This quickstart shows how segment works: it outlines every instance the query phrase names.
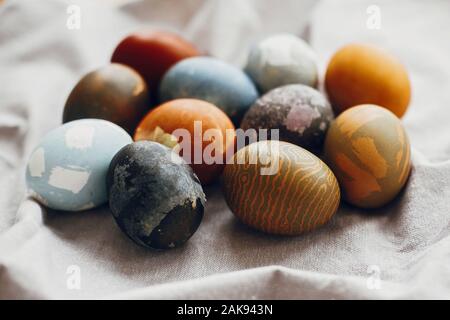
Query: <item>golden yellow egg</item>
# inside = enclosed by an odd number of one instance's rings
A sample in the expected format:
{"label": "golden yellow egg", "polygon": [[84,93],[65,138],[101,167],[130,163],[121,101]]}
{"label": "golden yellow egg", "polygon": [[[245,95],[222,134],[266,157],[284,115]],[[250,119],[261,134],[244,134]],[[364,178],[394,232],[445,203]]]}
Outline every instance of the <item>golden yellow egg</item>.
{"label": "golden yellow egg", "polygon": [[360,105],[351,108],[340,114],[332,124],[327,134],[324,147],[324,158],[338,179],[344,199],[355,206],[366,208],[372,208],[381,207],[396,197],[406,183],[411,168],[410,149],[409,139],[400,121],[393,113],[386,109],[375,105]]}
{"label": "golden yellow egg", "polygon": [[328,222],[335,213],[338,207],[340,199],[340,193],[337,180],[327,165],[314,155],[308,151],[291,143],[265,140],[253,143],[239,150],[226,165],[223,176],[223,187],[226,201],[234,214],[244,223],[254,228],[271,234],[288,235],[297,235],[316,228]]}
{"label": "golden yellow egg", "polygon": [[406,111],[409,104],[411,92],[409,78],[406,70],[402,64],[394,56],[383,50],[372,45],[360,44],[351,44],[345,46],[336,52],[329,62],[326,73],[325,80],[326,90],[336,115],[351,107],[362,104],[375,104],[386,108],[393,112],[397,117],[402,117]]}

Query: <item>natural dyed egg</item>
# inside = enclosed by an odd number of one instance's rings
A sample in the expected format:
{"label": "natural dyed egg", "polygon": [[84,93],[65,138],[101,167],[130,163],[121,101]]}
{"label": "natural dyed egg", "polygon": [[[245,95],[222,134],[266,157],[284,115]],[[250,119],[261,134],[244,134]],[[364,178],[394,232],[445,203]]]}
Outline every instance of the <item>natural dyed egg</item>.
{"label": "natural dyed egg", "polygon": [[329,168],[316,156],[304,149],[293,144],[281,141],[267,141],[253,143],[239,150],[226,165],[223,176],[223,187],[226,200],[232,212],[244,223],[254,228],[271,234],[290,235],[297,235],[325,224],[334,214],[338,207],[340,199],[340,192],[337,180]]}
{"label": "natural dyed egg", "polygon": [[274,88],[289,84],[303,84],[313,87],[317,86],[318,80],[318,72],[315,53],[308,44],[297,36],[290,34],[278,34],[265,39],[253,47],[250,52],[245,70],[257,85],[260,91],[264,93]]}
{"label": "natural dyed egg", "polygon": [[[331,107],[326,99],[321,93],[314,89],[304,85],[295,84],[281,87],[271,90],[256,101],[246,114],[241,124],[241,128],[245,130],[251,129],[255,129],[258,140],[262,140],[260,129],[267,129],[262,133],[267,134],[267,139],[273,138],[278,139],[296,144],[309,150],[316,153],[320,152],[330,123],[334,116]],[[272,130],[276,128],[278,137],[272,137]]]}
{"label": "natural dyed egg", "polygon": [[397,117],[402,117],[406,111],[410,100],[411,91],[409,78],[406,70],[402,64],[393,56],[383,50],[371,45],[359,44],[350,44],[337,51],[331,59],[326,72],[325,83],[326,89],[331,103],[337,115],[352,106],[363,104],[375,104],[386,108],[393,112]]}
{"label": "natural dyed egg", "polygon": [[248,76],[240,69],[215,58],[207,57],[196,57],[181,61],[171,68],[165,75],[162,80],[159,93],[160,101],[164,102],[175,99],[184,98],[193,98],[207,101],[217,106],[225,112],[232,120],[234,124],[238,125],[242,117],[249,107],[258,97],[258,93],[255,86]]}
{"label": "natural dyed egg", "polygon": [[134,140],[150,140],[158,142],[172,148],[190,164],[202,183],[207,184],[213,181],[222,171],[226,156],[232,155],[235,142],[235,132],[233,124],[224,112],[212,104],[205,101],[193,99],[176,99],[161,105],[149,112],[139,125],[134,136]]}
{"label": "natural dyed egg", "polygon": [[63,123],[79,119],[90,118],[97,118],[110,121],[120,126],[130,133],[133,133],[138,123],[150,108],[150,102],[146,85],[142,77],[134,70],[124,65],[118,64],[110,64],[87,74],[79,81],[70,94],[65,105],[63,115]]}
{"label": "natural dyed egg", "polygon": [[56,210],[79,211],[88,209],[98,206],[107,202],[106,182],[106,176],[111,159],[122,147],[132,142],[131,137],[120,127],[110,122],[97,119],[84,119],[70,122],[50,131],[33,151],[27,165],[26,174],[26,182],[31,196],[46,206]]}
{"label": "natural dyed egg", "polygon": [[382,107],[373,105],[359,105],[351,108],[343,112],[332,124],[328,132],[324,146],[324,158],[335,174],[341,186],[344,199],[355,206],[366,208],[374,208],[383,206],[394,198],[400,191],[406,183],[411,167],[409,140],[400,121],[393,113]]}
{"label": "natural dyed egg", "polygon": [[167,147],[155,142],[142,141],[127,145],[117,153],[111,162],[108,173],[107,182],[109,197],[109,203],[112,214],[120,228],[135,242],[146,247],[158,249],[166,249],[176,247],[187,241],[197,229],[202,219],[206,199],[199,181],[193,171],[180,157]]}
{"label": "natural dyed egg", "polygon": [[165,31],[143,31],[134,33],[128,36],[121,41],[116,48],[112,56],[111,61],[128,65],[138,71],[144,78],[154,99],[155,98],[160,80],[166,71],[173,65],[179,61],[187,58],[200,55],[201,53],[194,45],[176,34]]}

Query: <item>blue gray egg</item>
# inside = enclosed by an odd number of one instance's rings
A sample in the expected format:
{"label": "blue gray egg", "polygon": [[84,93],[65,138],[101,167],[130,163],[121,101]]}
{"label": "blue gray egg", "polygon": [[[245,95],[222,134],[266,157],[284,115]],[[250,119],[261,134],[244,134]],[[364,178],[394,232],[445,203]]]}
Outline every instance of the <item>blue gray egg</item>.
{"label": "blue gray egg", "polygon": [[255,83],[261,92],[265,93],[272,89],[289,84],[303,84],[312,87],[316,87],[318,82],[318,71],[315,54],[310,46],[300,38],[291,34],[279,34],[268,37],[254,46],[250,51],[245,70]]}
{"label": "blue gray egg", "polygon": [[111,159],[123,147],[132,142],[130,135],[122,128],[108,121],[97,119],[84,119],[69,122],[49,132],[31,154],[26,170],[26,182],[30,195],[44,205],[52,209],[70,211],[80,211],[94,208],[107,202],[106,181],[106,176]]}
{"label": "blue gray egg", "polygon": [[235,125],[238,125],[246,111],[258,97],[258,92],[255,85],[247,75],[240,69],[218,59],[210,57],[196,57],[183,60],[174,65],[164,76],[159,89],[159,94],[160,102],[164,102],[175,99],[182,98],[194,98],[207,101],[217,106],[225,112],[231,119]]}

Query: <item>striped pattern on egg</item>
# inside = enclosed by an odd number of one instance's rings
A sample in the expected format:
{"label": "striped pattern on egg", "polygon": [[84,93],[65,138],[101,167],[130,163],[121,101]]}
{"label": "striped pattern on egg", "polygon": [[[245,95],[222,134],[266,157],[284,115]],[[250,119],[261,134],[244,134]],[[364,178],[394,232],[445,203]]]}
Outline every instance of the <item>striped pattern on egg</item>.
{"label": "striped pattern on egg", "polygon": [[277,141],[261,141],[249,145],[239,150],[227,164],[224,171],[224,191],[226,200],[233,213],[244,223],[254,228],[271,234],[290,235],[297,235],[316,228],[328,222],[337,210],[340,199],[340,192],[336,178],[328,167],[318,158],[307,150],[287,142]]}

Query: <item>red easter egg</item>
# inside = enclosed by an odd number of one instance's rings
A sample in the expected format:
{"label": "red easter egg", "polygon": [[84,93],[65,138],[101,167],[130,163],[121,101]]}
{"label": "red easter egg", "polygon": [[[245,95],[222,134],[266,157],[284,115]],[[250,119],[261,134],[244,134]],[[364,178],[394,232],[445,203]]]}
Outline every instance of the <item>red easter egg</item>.
{"label": "red easter egg", "polygon": [[131,67],[140,73],[146,81],[152,97],[154,99],[160,81],[165,72],[174,64],[183,59],[200,55],[201,53],[195,46],[178,35],[167,31],[144,31],[131,34],[122,40],[115,49],[111,59],[112,62],[122,63]]}

